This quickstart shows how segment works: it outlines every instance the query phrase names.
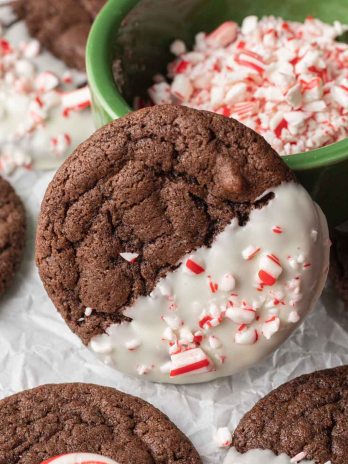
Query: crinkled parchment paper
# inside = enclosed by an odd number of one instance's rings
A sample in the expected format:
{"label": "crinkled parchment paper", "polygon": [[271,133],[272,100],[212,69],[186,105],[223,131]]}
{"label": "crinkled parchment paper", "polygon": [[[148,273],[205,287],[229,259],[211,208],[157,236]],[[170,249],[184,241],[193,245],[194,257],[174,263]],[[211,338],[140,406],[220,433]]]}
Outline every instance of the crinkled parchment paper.
{"label": "crinkled parchment paper", "polygon": [[25,203],[29,223],[25,259],[13,287],[0,300],[0,396],[4,397],[19,391],[47,383],[72,382],[89,382],[114,387],[144,398],[165,412],[191,439],[201,455],[205,464],[222,462],[225,452],[217,449],[212,438],[215,427],[228,425],[233,430],[241,417],[261,397],[284,382],[299,375],[320,369],[348,363],[348,313],[330,288],[326,289],[320,302],[305,322],[281,348],[261,364],[231,378],[220,379],[207,384],[180,386],[147,383],[123,375],[98,361],[66,326],[47,296],[39,278],[34,262],[34,235],[41,199],[54,172],[17,171],[10,179]]}

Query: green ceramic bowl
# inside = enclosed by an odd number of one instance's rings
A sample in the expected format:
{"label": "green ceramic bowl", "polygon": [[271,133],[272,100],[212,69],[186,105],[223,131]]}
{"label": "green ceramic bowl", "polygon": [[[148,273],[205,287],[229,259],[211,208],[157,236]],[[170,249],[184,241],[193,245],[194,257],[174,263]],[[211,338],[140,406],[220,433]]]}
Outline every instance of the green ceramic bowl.
{"label": "green ceramic bowl", "polygon": [[[96,124],[99,127],[131,111],[131,103],[135,95],[145,95],[155,73],[165,72],[166,64],[173,58],[169,52],[169,44],[176,38],[181,38],[190,45],[195,34],[200,31],[210,31],[228,18],[240,22],[246,15],[255,14],[259,16],[274,14],[291,20],[302,20],[309,15],[321,18],[327,22],[338,20],[348,23],[348,0],[342,0],[193,0],[109,0],[95,21],[90,34],[87,47],[87,70],[92,96],[93,112]],[[330,225],[334,226],[348,219],[348,138],[335,144],[306,153],[283,157],[327,215]],[[112,72],[112,62],[116,56],[119,60],[122,78],[116,86]]]}

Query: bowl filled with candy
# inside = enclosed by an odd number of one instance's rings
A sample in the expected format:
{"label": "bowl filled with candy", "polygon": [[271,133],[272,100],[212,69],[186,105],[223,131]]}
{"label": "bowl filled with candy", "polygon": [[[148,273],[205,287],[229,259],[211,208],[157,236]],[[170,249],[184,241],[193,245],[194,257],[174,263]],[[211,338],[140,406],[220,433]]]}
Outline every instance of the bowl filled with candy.
{"label": "bowl filled with candy", "polygon": [[87,67],[92,94],[95,122],[100,126],[135,109],[150,105],[172,103],[215,112],[238,120],[262,135],[285,160],[326,213],[332,226],[348,219],[348,191],[346,184],[348,173],[348,26],[348,6],[345,0],[330,2],[314,0],[300,3],[295,0],[284,2],[265,0],[253,1],[175,0],[110,0],[97,19],[91,32],[87,50]]}

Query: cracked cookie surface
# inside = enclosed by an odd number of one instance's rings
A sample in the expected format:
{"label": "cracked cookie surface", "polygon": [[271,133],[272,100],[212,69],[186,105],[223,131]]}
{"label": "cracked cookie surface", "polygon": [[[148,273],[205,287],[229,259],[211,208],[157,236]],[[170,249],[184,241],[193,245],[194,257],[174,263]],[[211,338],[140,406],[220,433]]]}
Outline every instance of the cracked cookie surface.
{"label": "cracked cookie surface", "polygon": [[44,460],[57,455],[74,452],[88,452],[100,454],[115,460],[120,464],[128,464],[132,462],[139,464],[200,464],[201,460],[190,442],[163,413],[145,401],[110,388],[87,384],[58,384],[56,385],[46,385],[17,394],[0,401],[0,464],[39,464]]}
{"label": "cracked cookie surface", "polygon": [[10,184],[4,179],[0,177],[0,295],[6,290],[11,283],[21,260],[25,241],[25,212],[21,201]]}
{"label": "cracked cookie surface", "polygon": [[295,456],[303,450],[306,454],[306,459],[313,460],[319,464],[323,464],[330,460],[332,464],[347,464],[348,458],[348,365],[325,370],[301,376],[281,386],[259,401],[244,417],[239,424],[234,434],[233,444],[240,453],[256,448],[269,449],[278,454],[285,453],[290,456]]}
{"label": "cracked cookie surface", "polygon": [[[57,172],[46,193],[42,206],[37,235],[36,259],[41,277],[49,295],[69,326],[87,344],[93,336],[103,333],[111,324],[127,320],[122,312],[141,295],[149,295],[160,278],[175,269],[180,258],[201,246],[211,244],[214,238],[236,216],[241,224],[247,222],[249,212],[254,208],[260,208],[267,202],[271,194],[259,198],[268,189],[285,181],[293,180],[293,175],[280,158],[260,136],[237,122],[212,113],[197,111],[183,107],[164,105],[142,110],[115,121],[99,130],[76,150]],[[132,266],[119,254],[125,252],[136,253],[138,257]],[[92,316],[83,318],[86,307],[94,308]]]}

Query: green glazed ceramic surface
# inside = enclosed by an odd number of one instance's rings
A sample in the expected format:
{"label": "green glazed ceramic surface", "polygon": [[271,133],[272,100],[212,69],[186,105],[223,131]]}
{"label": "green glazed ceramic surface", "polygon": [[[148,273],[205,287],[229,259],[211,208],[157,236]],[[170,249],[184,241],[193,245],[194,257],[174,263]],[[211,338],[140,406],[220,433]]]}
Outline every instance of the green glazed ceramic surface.
{"label": "green glazed ceramic surface", "polygon": [[[240,22],[246,16],[251,14],[280,16],[286,19],[303,21],[309,15],[317,17],[327,22],[339,20],[348,24],[348,0],[342,0],[188,0],[109,0],[96,19],[90,34],[87,47],[87,70],[92,96],[93,112],[96,124],[99,127],[131,111],[131,103],[135,95],[145,95],[155,73],[165,72],[166,64],[173,59],[169,52],[169,44],[176,38],[182,38],[186,43],[191,44],[196,33],[200,31],[209,31],[228,18]],[[348,219],[348,138],[338,143],[307,153],[283,157],[288,165],[296,171],[297,176],[324,210],[332,227]],[[112,72],[112,63],[115,57],[119,59],[122,78],[115,84]]]}

